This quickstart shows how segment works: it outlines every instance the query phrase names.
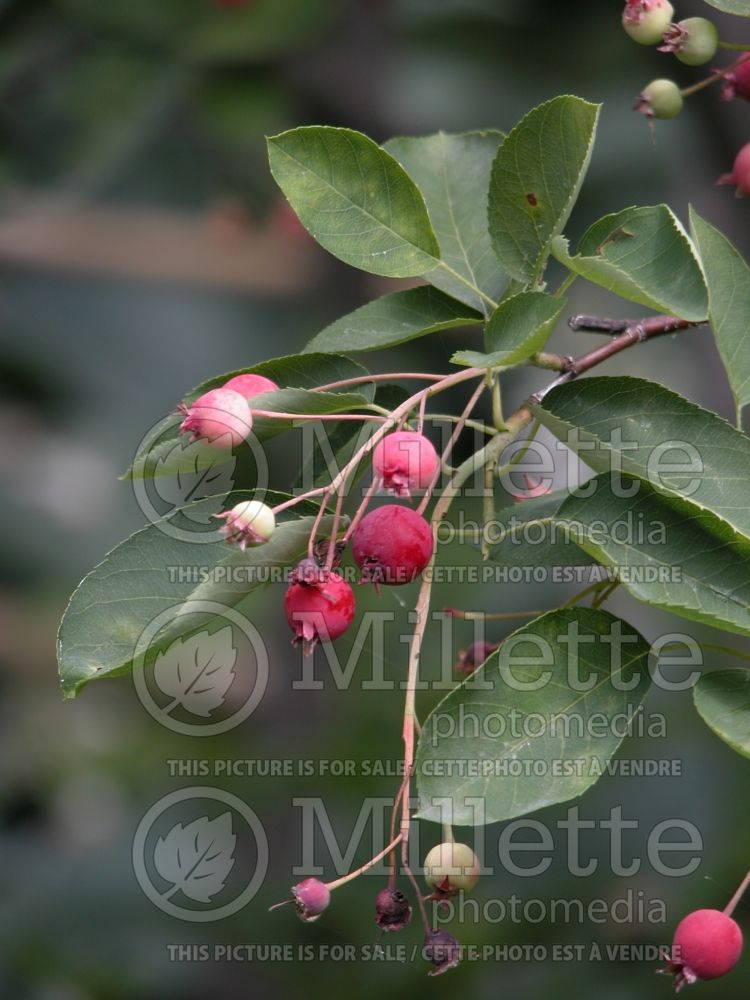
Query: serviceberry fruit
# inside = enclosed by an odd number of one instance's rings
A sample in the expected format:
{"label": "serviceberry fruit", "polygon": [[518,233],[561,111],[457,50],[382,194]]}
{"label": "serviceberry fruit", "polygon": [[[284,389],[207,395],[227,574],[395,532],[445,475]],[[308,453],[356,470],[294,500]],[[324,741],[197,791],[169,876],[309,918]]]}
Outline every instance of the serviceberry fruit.
{"label": "serviceberry fruit", "polygon": [[677,927],[675,933],[666,971],[675,975],[675,988],[678,992],[684,985],[693,983],[697,980],[708,980],[718,978],[731,970],[738,960],[742,951],[743,939],[741,931],[734,919],[724,912],[714,909],[700,909],[686,916]]}
{"label": "serviceberry fruit", "polygon": [[355,616],[355,601],[353,591],[347,582],[335,572],[330,572],[326,578],[313,585],[297,582],[292,583],[286,591],[284,602],[286,616],[295,634],[293,644],[302,644],[305,655],[310,655],[318,641],[331,641],[345,632]]}
{"label": "serviceberry fruit", "polygon": [[742,57],[738,66],[730,73],[724,77],[724,83],[721,98],[726,101],[739,97],[750,102],[750,52]]}
{"label": "serviceberry fruit", "polygon": [[410,922],[412,915],[412,908],[403,893],[393,888],[387,887],[379,892],[376,898],[375,915],[375,921],[379,928],[387,932],[394,932],[400,930]]}
{"label": "serviceberry fruit", "polygon": [[203,440],[218,448],[231,448],[240,444],[249,435],[252,425],[252,416],[246,399],[236,391],[224,387],[206,391],[190,405],[180,404],[178,410],[185,415],[178,432],[192,434],[194,440]]}
{"label": "serviceberry fruit", "polygon": [[659,51],[673,53],[679,61],[692,66],[701,65],[711,60],[716,53],[719,43],[719,33],[712,21],[702,17],[691,17],[671,25],[664,33],[663,38],[664,44],[659,47]]}
{"label": "serviceberry fruit", "polygon": [[674,6],[667,0],[627,0],[622,16],[622,23],[625,31],[632,39],[640,44],[649,45],[654,45],[659,42],[671,23],[674,12]]}
{"label": "serviceberry fruit", "polygon": [[741,194],[750,197],[750,142],[740,150],[735,159],[732,172],[724,175],[716,182],[721,185],[726,184],[732,184],[736,186],[738,195]]}
{"label": "serviceberry fruit", "polygon": [[229,511],[213,516],[226,519],[226,524],[220,529],[227,542],[237,544],[243,551],[248,545],[253,546],[261,544],[269,540],[275,529],[275,516],[272,509],[260,501],[251,500],[242,502],[236,505]]}
{"label": "serviceberry fruit", "polygon": [[328,906],[330,901],[330,892],[326,884],[315,878],[308,878],[292,887],[292,891],[297,912],[301,919],[306,922],[312,922],[318,919]]}
{"label": "serviceberry fruit", "polygon": [[239,393],[247,399],[253,396],[278,390],[279,386],[272,380],[260,375],[249,373],[245,373],[230,378],[222,387],[226,389],[231,389]]}
{"label": "serviceberry fruit", "polygon": [[429,932],[425,937],[423,953],[425,958],[436,967],[427,974],[433,976],[440,975],[449,969],[457,966],[460,960],[460,946],[458,941],[446,931],[441,928]]}
{"label": "serviceberry fruit", "polygon": [[409,431],[397,431],[381,439],[373,450],[372,463],[375,474],[382,479],[384,488],[399,497],[409,497],[414,489],[422,490],[429,487],[439,467],[440,461],[432,443],[421,434]]}
{"label": "serviceberry fruit", "polygon": [[678,85],[671,80],[661,78],[651,82],[641,93],[634,109],[650,119],[669,119],[677,116],[682,109],[684,101]]}
{"label": "serviceberry fruit", "polygon": [[433,552],[433,536],[429,525],[423,517],[410,508],[396,505],[387,505],[375,509],[366,514],[356,529],[351,539],[353,558],[362,571],[362,583],[399,585],[411,582],[422,572],[429,562]]}
{"label": "serviceberry fruit", "polygon": [[424,862],[424,873],[427,884],[434,890],[432,898],[438,900],[445,900],[460,891],[469,891],[477,884],[482,866],[470,845],[447,841],[433,847],[428,853]]}
{"label": "serviceberry fruit", "polygon": [[471,674],[479,666],[498,648],[499,644],[495,644],[484,641],[479,641],[474,643],[466,649],[460,650],[458,656],[458,661],[453,668],[458,672],[465,674]]}

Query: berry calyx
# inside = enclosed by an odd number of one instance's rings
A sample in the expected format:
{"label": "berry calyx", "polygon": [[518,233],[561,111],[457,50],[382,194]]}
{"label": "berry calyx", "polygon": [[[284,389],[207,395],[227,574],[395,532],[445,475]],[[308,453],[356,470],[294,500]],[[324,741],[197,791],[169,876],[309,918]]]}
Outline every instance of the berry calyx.
{"label": "berry calyx", "polygon": [[735,159],[732,171],[722,176],[717,182],[720,185],[731,184],[736,186],[738,195],[744,195],[750,197],[750,142],[740,150]]}
{"label": "berry calyx", "polygon": [[650,119],[670,119],[675,117],[681,112],[684,102],[683,96],[677,84],[668,79],[661,78],[653,81],[642,91],[634,107],[635,110],[643,114]]}
{"label": "berry calyx", "polygon": [[461,891],[469,891],[474,888],[479,878],[481,867],[479,860],[469,845],[450,841],[446,841],[433,847],[428,853],[424,862],[424,873],[427,884],[434,890],[432,898],[438,900],[446,899]]}
{"label": "berry calyx", "polygon": [[242,551],[249,545],[253,546],[261,544],[269,540],[275,529],[275,516],[272,509],[260,501],[251,500],[242,502],[236,505],[229,511],[213,516],[225,519],[226,523],[220,530],[227,542],[238,545]]}
{"label": "berry calyx", "polygon": [[308,878],[292,887],[295,906],[298,914],[304,922],[312,922],[318,919],[328,906],[330,902],[330,892],[326,884],[315,878]]}
{"label": "berry calyx", "polygon": [[413,489],[428,489],[439,467],[440,461],[432,443],[421,434],[409,431],[397,431],[381,439],[373,450],[372,462],[374,472],[382,481],[385,489],[400,497],[409,497]]}
{"label": "berry calyx", "polygon": [[400,930],[410,922],[412,915],[412,909],[407,899],[402,892],[393,888],[387,887],[379,892],[376,898],[375,913],[375,921],[378,927],[385,932],[394,932]]}
{"label": "berry calyx", "polygon": [[432,970],[427,975],[434,976],[439,975],[458,965],[460,958],[460,946],[458,941],[444,929],[437,929],[426,933],[423,952],[425,958],[436,967]]}
{"label": "berry calyx", "polygon": [[292,583],[286,591],[284,602],[287,619],[295,634],[293,645],[302,644],[305,655],[311,654],[317,642],[331,641],[345,632],[355,616],[355,601],[352,589],[342,577],[335,572],[331,572],[313,586],[297,582]]}
{"label": "berry calyx", "polygon": [[247,399],[253,396],[268,392],[277,391],[280,387],[273,381],[263,376],[251,373],[244,373],[230,378],[222,387],[226,389],[231,389],[239,393]]}
{"label": "berry calyx", "polygon": [[667,0],[627,0],[622,16],[622,25],[627,34],[637,43],[645,45],[654,45],[659,42],[671,23],[674,12],[674,6]]}
{"label": "berry calyx", "polygon": [[429,525],[423,517],[410,508],[396,505],[386,505],[371,511],[362,518],[351,539],[353,558],[362,571],[362,583],[401,585],[411,582],[422,572],[429,562],[433,552],[433,536]]}
{"label": "berry calyx", "polygon": [[679,924],[674,935],[671,953],[665,970],[675,976],[675,988],[678,992],[684,985],[693,983],[697,980],[708,980],[718,978],[731,970],[738,960],[742,951],[743,939],[741,931],[735,920],[725,912],[714,909],[700,909],[686,916]]}
{"label": "berry calyx", "polygon": [[671,25],[663,34],[664,45],[659,46],[659,51],[673,53],[681,63],[693,66],[701,65],[711,60],[716,53],[719,43],[719,33],[712,21],[702,17],[691,17]]}
{"label": "berry calyx", "polygon": [[233,390],[224,387],[206,391],[190,405],[183,403],[178,408],[184,417],[179,429],[179,433],[191,433],[194,440],[203,440],[218,448],[231,448],[240,444],[248,435],[252,427],[252,415],[246,400],[241,394]]}
{"label": "berry calyx", "polygon": [[725,75],[721,98],[726,101],[739,97],[750,102],[750,53],[748,53],[742,57],[738,65],[732,72]]}
{"label": "berry calyx", "polygon": [[458,660],[454,667],[454,670],[467,675],[473,673],[476,668],[486,661],[489,656],[499,647],[499,644],[495,644],[484,641],[480,641],[474,643],[466,649],[460,650],[458,656]]}

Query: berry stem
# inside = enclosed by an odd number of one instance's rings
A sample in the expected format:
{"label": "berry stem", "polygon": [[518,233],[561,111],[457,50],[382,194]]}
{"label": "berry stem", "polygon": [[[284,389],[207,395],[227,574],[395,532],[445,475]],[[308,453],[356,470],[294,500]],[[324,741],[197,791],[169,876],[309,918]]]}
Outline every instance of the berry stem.
{"label": "berry stem", "polygon": [[727,916],[731,916],[734,910],[740,901],[741,898],[750,885],[750,871],[748,871],[735,893],[723,911]]}
{"label": "berry stem", "polygon": [[307,420],[336,421],[369,421],[381,423],[388,418],[378,415],[338,413],[334,414],[317,414],[291,413],[263,410],[252,408],[251,412],[253,417],[290,420],[290,421]]}
{"label": "berry stem", "polygon": [[721,70],[717,71],[701,81],[689,87],[681,89],[680,93],[683,97],[687,97],[696,93],[722,79],[741,65],[743,61],[742,57],[729,66]]}
{"label": "berry stem", "polygon": [[396,847],[403,837],[400,832],[392,842],[363,865],[348,874],[326,884],[327,888],[332,891],[359,876],[374,866]]}
{"label": "berry stem", "polygon": [[734,51],[740,51],[745,52],[750,51],[750,43],[742,43],[728,42],[720,40],[718,43],[718,47],[722,49]]}
{"label": "berry stem", "polygon": [[369,382],[386,381],[392,381],[396,379],[402,379],[428,381],[439,382],[447,376],[443,374],[425,373],[407,373],[391,373],[371,374],[345,379],[315,387],[314,391],[329,391],[335,389]]}

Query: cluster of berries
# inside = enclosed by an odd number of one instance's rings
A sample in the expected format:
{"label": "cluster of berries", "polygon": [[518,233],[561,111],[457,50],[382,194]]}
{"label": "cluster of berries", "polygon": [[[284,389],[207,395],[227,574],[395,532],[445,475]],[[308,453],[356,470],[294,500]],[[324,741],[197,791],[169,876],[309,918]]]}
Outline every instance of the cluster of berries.
{"label": "cluster of berries", "polygon": [[[375,508],[356,521],[350,538],[353,558],[362,573],[360,582],[391,586],[411,583],[422,573],[433,555],[433,535],[427,520],[413,509],[396,503]],[[355,616],[355,598],[351,587],[336,570],[344,547],[337,544],[335,561],[328,558],[328,545],[322,555],[315,552],[296,566],[284,602],[286,615],[298,642],[308,654],[318,641],[331,641],[345,632]],[[230,448],[240,444],[250,432],[253,420],[252,397],[279,389],[277,384],[260,375],[242,374],[229,379],[223,386],[207,391],[190,404],[179,407],[184,416],[179,430],[215,447]],[[372,451],[372,476],[386,491],[398,497],[410,497],[415,490],[427,490],[436,482],[441,462],[432,443],[421,433],[401,430],[380,438]],[[250,499],[217,516],[227,522],[221,530],[227,541],[243,549],[268,542],[276,528],[275,510],[260,501]]]}
{"label": "cluster of berries", "polygon": [[[623,29],[636,42],[646,45],[658,45],[659,51],[674,54],[679,61],[690,66],[703,65],[713,59],[721,43],[718,30],[714,23],[705,17],[692,17],[673,23],[674,8],[668,0],[627,0],[622,16]],[[750,52],[743,54],[728,70],[715,70],[708,80],[683,90],[673,80],[666,78],[654,79],[641,93],[634,108],[651,119],[668,119],[676,117],[682,110],[685,97],[707,83],[721,81],[723,85],[721,97],[724,101],[739,98],[750,101]],[[736,185],[737,193],[750,196],[750,142],[739,151],[731,171],[720,178],[718,183]]]}

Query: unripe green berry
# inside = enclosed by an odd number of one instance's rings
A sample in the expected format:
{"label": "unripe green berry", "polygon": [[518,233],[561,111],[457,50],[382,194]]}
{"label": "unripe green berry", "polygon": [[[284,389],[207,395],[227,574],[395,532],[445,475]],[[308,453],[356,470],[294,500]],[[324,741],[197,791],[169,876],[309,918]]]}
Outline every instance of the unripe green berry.
{"label": "unripe green berry", "polygon": [[701,65],[711,60],[715,56],[719,43],[719,33],[712,21],[702,17],[688,18],[670,26],[663,36],[664,44],[659,47],[659,51],[674,53],[678,60],[685,64],[693,66]]}
{"label": "unripe green berry", "polygon": [[469,891],[476,885],[481,869],[479,860],[469,845],[447,841],[436,846],[429,851],[424,862],[425,881],[433,888],[448,891]]}
{"label": "unripe green berry", "polygon": [[661,41],[664,33],[670,26],[674,12],[672,4],[667,0],[628,0],[622,14],[622,22],[624,30],[634,41],[644,45],[656,45]]}
{"label": "unripe green berry", "polygon": [[215,516],[226,520],[226,524],[221,528],[222,533],[228,542],[238,544],[243,551],[248,545],[253,546],[261,544],[269,540],[275,529],[275,516],[272,509],[260,501],[251,500],[241,502],[227,512]]}
{"label": "unripe green berry", "polygon": [[677,84],[668,79],[655,79],[641,93],[635,109],[649,118],[666,119],[674,118],[681,112],[684,102],[683,97]]}

